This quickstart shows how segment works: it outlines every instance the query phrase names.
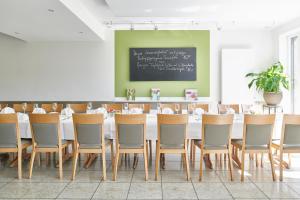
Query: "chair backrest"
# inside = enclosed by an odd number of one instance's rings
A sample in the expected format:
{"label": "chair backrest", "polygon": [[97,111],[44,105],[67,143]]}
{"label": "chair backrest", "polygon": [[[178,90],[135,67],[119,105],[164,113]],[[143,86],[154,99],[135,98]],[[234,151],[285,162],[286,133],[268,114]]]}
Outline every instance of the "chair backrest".
{"label": "chair backrest", "polygon": [[1,103],[0,106],[0,110],[1,110],[9,105],[6,103]]}
{"label": "chair backrest", "polygon": [[174,115],[166,114],[158,114],[157,117],[158,137],[159,144],[167,146],[171,148],[173,147],[176,148],[176,147],[184,145],[186,137],[188,120],[188,115],[184,114],[178,114]]}
{"label": "chair backrest", "polygon": [[272,140],[273,130],[275,119],[275,115],[257,115],[246,114],[244,117],[243,138],[243,146],[267,146],[271,144]]}
{"label": "chair backrest", "polygon": [[146,126],[146,115],[144,114],[117,114],[115,115],[116,135],[116,139],[117,145],[127,147],[142,148],[144,145],[146,140],[145,136]]}
{"label": "chair backrest", "polygon": [[87,147],[92,147],[104,145],[104,133],[103,129],[104,119],[103,114],[73,114],[74,134],[75,138],[75,142],[82,146],[84,145]]}
{"label": "chair backrest", "polygon": [[56,112],[60,113],[63,108],[63,104],[57,104],[57,107],[55,111],[53,109],[53,104],[42,104],[41,107],[42,108],[48,113],[52,112]]}
{"label": "chair backrest", "polygon": [[21,144],[19,128],[18,123],[18,119],[17,114],[0,114],[0,148],[3,147],[7,147],[16,148],[18,144],[19,145]]}
{"label": "chair backrest", "polygon": [[[24,112],[23,108],[23,104],[13,104],[13,108],[15,111],[16,112]],[[25,111],[27,113],[32,113],[32,112],[34,108],[33,109],[33,104],[27,104]]]}
{"label": "chair backrest", "polygon": [[194,110],[192,109],[200,108],[204,110],[205,112],[209,112],[209,104],[200,104],[196,103],[198,104],[188,104],[188,111],[190,112]]}
{"label": "chair backrest", "polygon": [[289,115],[285,114],[283,120],[282,132],[281,137],[281,144],[288,145],[300,145],[300,115]]}
{"label": "chair backrest", "polygon": [[218,113],[221,114],[226,114],[226,108],[230,108],[234,110],[236,114],[240,113],[239,104],[218,104]]}
{"label": "chair backrest", "polygon": [[112,110],[118,111],[122,111],[122,104],[104,104],[104,108],[105,107],[107,111]]}
{"label": "chair backrest", "polygon": [[38,147],[57,147],[62,144],[61,143],[61,135],[60,122],[59,115],[58,113],[55,113],[51,114],[29,114],[29,117],[32,135],[32,140],[33,144],[37,144]]}
{"label": "chair backrest", "polygon": [[227,148],[230,143],[233,120],[233,114],[223,115],[208,115],[204,114],[203,116],[202,114],[202,145],[205,149],[206,146],[216,146]]}
{"label": "chair backrest", "polygon": [[85,103],[81,104],[70,104],[70,108],[76,113],[86,113],[87,109],[87,104],[83,104]]}
{"label": "chair backrest", "polygon": [[252,104],[241,104],[242,113],[249,114],[250,113],[253,106]]}

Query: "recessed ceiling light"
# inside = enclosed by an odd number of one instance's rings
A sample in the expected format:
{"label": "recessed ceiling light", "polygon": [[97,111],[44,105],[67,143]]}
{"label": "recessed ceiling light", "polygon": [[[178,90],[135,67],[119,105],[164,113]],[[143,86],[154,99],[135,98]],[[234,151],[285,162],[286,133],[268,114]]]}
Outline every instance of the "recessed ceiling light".
{"label": "recessed ceiling light", "polygon": [[48,9],[48,11],[53,13],[55,10],[53,9]]}

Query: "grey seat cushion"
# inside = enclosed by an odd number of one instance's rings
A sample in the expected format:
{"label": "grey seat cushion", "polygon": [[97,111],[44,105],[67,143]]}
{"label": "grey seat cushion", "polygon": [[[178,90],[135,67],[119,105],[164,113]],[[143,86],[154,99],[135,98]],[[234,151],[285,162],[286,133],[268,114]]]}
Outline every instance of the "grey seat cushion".
{"label": "grey seat cushion", "polygon": [[[102,145],[100,144],[80,144],[79,147],[81,149],[97,149],[102,148]],[[105,145],[111,144],[110,143],[111,141],[107,139],[105,139]]]}
{"label": "grey seat cushion", "polygon": [[[226,145],[205,145],[204,149],[209,150],[223,150],[228,149],[228,146]],[[200,146],[201,146],[202,143],[200,139],[196,139],[198,140],[194,140],[195,145]]]}
{"label": "grey seat cushion", "polygon": [[[58,145],[52,144],[38,144],[37,147],[40,148],[53,148],[58,147]],[[62,140],[62,145],[66,144],[68,141],[66,140]]]}
{"label": "grey seat cushion", "polygon": [[[17,148],[17,144],[0,144],[0,148]],[[31,139],[21,139],[21,143],[24,144],[31,144]]]}
{"label": "grey seat cushion", "polygon": [[184,148],[184,145],[182,144],[162,144],[160,145],[161,149],[180,149]]}
{"label": "grey seat cushion", "polygon": [[17,146],[16,128],[16,125],[12,123],[10,124],[0,124],[0,147],[3,148],[12,148]]}
{"label": "grey seat cushion", "polygon": [[[264,150],[268,149],[268,145],[246,145],[245,148],[247,150]],[[238,145],[242,146],[243,142],[243,140],[237,140],[233,143],[239,144]]]}
{"label": "grey seat cushion", "polygon": [[[291,150],[298,149],[300,150],[300,144],[283,144],[283,149],[287,150]],[[279,146],[280,146],[280,140],[273,140],[273,143]]]}

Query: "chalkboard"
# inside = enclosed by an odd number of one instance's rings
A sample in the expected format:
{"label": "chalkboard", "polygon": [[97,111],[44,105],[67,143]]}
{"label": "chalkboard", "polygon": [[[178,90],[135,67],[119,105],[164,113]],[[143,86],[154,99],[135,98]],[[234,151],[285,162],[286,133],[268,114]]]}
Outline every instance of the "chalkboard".
{"label": "chalkboard", "polygon": [[187,48],[130,48],[130,81],[196,81],[196,48],[192,47]]}

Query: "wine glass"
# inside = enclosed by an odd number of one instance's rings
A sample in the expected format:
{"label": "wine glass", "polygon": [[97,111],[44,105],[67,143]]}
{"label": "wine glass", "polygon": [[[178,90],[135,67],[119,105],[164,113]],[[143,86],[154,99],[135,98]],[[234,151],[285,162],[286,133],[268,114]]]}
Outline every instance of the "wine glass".
{"label": "wine glass", "polygon": [[157,112],[158,114],[161,113],[161,107],[160,103],[157,103]]}
{"label": "wine glass", "polygon": [[34,109],[38,108],[38,104],[34,104],[33,107]]}
{"label": "wine glass", "polygon": [[57,106],[57,103],[52,103],[52,111],[55,112],[56,112],[57,108],[58,104]]}
{"label": "wine glass", "polygon": [[175,113],[178,114],[179,114],[180,107],[179,104],[175,104]]}
{"label": "wine glass", "polygon": [[92,110],[92,102],[89,102],[87,105],[87,110]]}
{"label": "wine glass", "polygon": [[128,112],[129,107],[128,103],[124,103],[123,105],[123,109],[124,109],[126,115]]}
{"label": "wine glass", "polygon": [[22,102],[22,107],[24,114],[26,113],[27,105],[27,103],[25,101],[23,104]]}

